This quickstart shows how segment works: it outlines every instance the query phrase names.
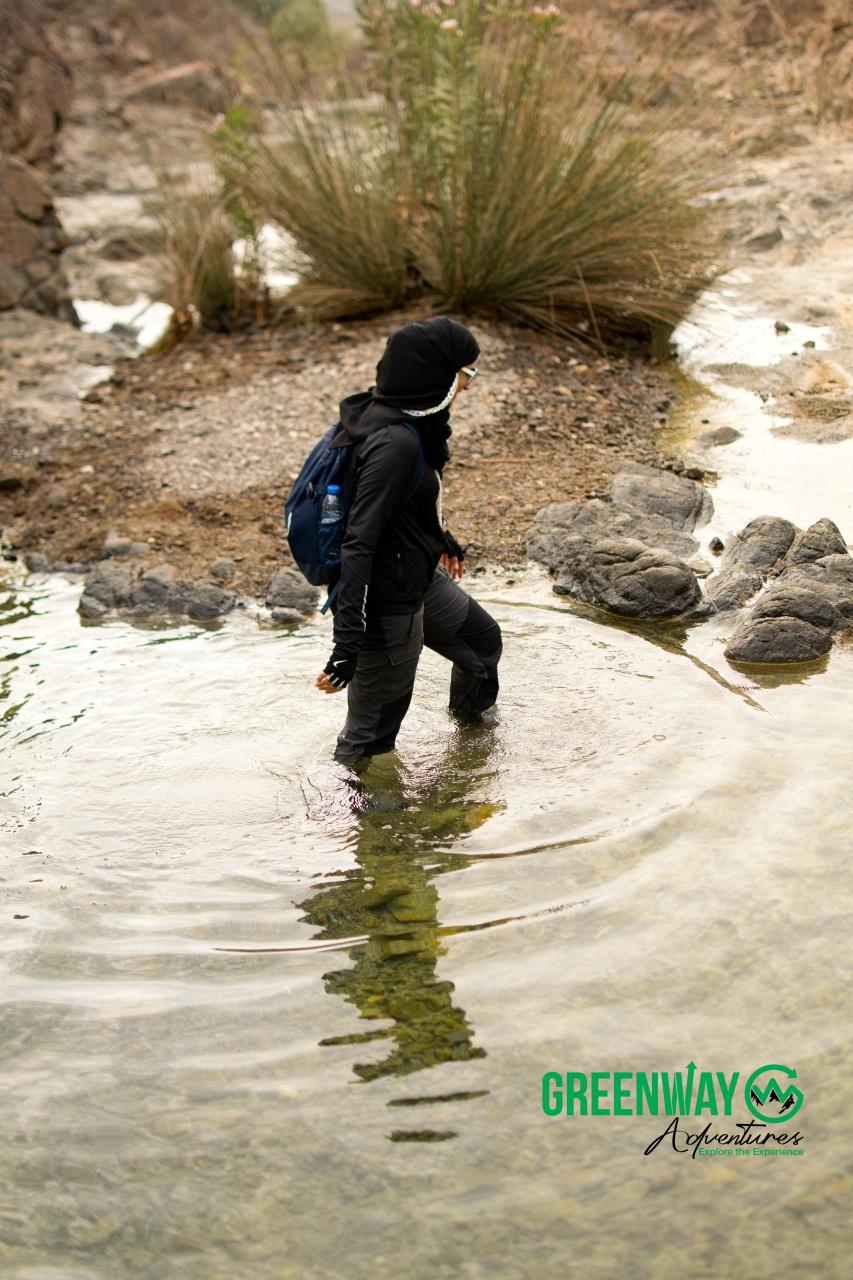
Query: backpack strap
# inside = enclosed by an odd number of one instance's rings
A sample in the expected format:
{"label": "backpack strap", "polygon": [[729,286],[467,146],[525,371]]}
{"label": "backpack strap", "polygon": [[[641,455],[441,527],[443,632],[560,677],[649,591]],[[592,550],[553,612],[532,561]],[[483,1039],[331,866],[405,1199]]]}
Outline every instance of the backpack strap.
{"label": "backpack strap", "polygon": [[321,614],[325,614],[328,610],[333,600],[336,596],[340,587],[340,579],[338,579],[329,591],[325,602],[320,610]]}

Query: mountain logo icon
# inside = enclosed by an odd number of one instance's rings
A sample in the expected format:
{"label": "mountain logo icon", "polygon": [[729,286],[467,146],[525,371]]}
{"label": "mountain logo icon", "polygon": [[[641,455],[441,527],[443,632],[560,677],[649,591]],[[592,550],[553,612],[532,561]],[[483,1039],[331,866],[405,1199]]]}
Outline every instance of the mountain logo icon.
{"label": "mountain logo icon", "polygon": [[744,1089],[747,1106],[754,1116],[765,1123],[778,1123],[791,1118],[798,1112],[804,1100],[802,1091],[796,1085],[788,1082],[797,1078],[796,1070],[781,1064],[767,1064],[752,1072],[747,1081]]}

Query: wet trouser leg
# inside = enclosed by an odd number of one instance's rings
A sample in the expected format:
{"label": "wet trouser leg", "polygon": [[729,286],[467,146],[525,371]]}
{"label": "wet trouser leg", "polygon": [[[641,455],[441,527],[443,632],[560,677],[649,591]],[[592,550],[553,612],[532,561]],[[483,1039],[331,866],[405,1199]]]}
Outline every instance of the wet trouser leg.
{"label": "wet trouser leg", "polygon": [[458,582],[453,580],[443,567],[438,566],[424,599],[424,644],[453,663],[450,684],[449,709],[460,718],[475,717],[496,702],[499,688],[498,665],[502,651],[502,637],[500,627],[487,611],[468,595]]}
{"label": "wet trouser leg", "polygon": [[418,662],[423,645],[423,625],[424,611],[422,605],[416,613],[403,615],[384,615],[369,622],[365,635],[365,641],[358,655],[355,676],[347,687],[347,718],[343,729],[338,736],[334,757],[338,761],[351,763],[364,757],[393,750],[400,727],[410,705]]}

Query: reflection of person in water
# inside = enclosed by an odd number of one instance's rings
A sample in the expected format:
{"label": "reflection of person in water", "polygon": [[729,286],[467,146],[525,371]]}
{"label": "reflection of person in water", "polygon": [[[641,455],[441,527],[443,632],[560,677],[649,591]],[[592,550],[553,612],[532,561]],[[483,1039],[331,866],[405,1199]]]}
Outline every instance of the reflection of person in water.
{"label": "reflection of person in water", "polygon": [[[388,755],[370,771],[374,778],[352,781],[358,806],[357,865],[334,884],[320,889],[302,904],[306,919],[320,928],[319,938],[328,939],[367,935],[367,941],[348,950],[353,966],[323,975],[327,990],[352,1002],[365,1020],[392,1020],[392,1026],[322,1041],[326,1044],[362,1044],[386,1038],[395,1043],[383,1060],[354,1064],[354,1072],[364,1081],[387,1075],[411,1073],[443,1062],[484,1056],[485,1051],[472,1045],[472,1030],[462,1009],[453,1002],[453,983],[437,978],[436,963],[442,949],[434,875],[464,866],[468,860],[464,854],[441,854],[441,850],[469,831],[476,829],[495,811],[495,806],[468,798],[470,790],[494,743],[494,727],[464,730],[447,760],[431,772],[428,784],[407,787],[398,762]],[[393,775],[380,794],[374,790],[375,773],[381,768]]]}

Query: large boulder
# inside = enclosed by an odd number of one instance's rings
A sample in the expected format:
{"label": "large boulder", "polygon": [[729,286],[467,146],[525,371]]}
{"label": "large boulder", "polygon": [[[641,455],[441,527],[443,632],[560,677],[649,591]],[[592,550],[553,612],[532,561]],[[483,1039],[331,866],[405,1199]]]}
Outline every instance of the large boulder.
{"label": "large boulder", "polygon": [[270,583],[265,596],[265,604],[272,610],[289,610],[304,614],[312,612],[317,608],[318,590],[309,584],[300,573],[293,569],[283,568],[275,576]]}
{"label": "large boulder", "polygon": [[559,567],[561,541],[564,533],[581,534],[589,538],[600,537],[622,537],[640,541],[650,546],[660,547],[682,556],[689,556],[698,549],[698,543],[690,534],[675,526],[660,514],[644,514],[635,510],[626,509],[606,500],[596,498],[583,502],[550,503],[536,513],[533,530],[528,541],[528,551],[536,559],[547,564],[553,571]]}
{"label": "large boulder", "polygon": [[796,558],[796,553],[807,556],[812,549],[844,542],[835,525],[824,519],[811,527],[805,535],[798,533],[791,547],[795,553],[794,562],[771,583],[736,629],[725,651],[729,660],[745,663],[779,663],[808,661],[823,655],[831,649],[835,632],[853,626],[853,556],[838,552],[812,560]]}
{"label": "large boulder", "polygon": [[711,501],[701,486],[693,480],[639,464],[629,464],[612,479],[609,497],[547,504],[537,512],[527,537],[527,553],[560,577],[553,590],[625,616],[641,618],[671,617],[694,611],[702,598],[695,571],[684,561],[699,549],[691,531],[711,514]]}
{"label": "large boulder", "polygon": [[660,517],[675,528],[689,532],[699,525],[707,523],[713,509],[711,498],[703,486],[692,479],[640,464],[628,464],[611,481],[610,492],[614,506],[643,515]]}
{"label": "large boulder", "polygon": [[749,619],[738,628],[725,650],[725,655],[730,661],[748,664],[778,664],[795,663],[813,660],[826,654],[832,648],[832,633],[799,618],[781,617]]}
{"label": "large boulder", "polygon": [[800,531],[789,521],[778,517],[762,516],[754,519],[729,541],[721,556],[719,572],[706,583],[706,597],[718,612],[741,608],[760,590],[769,575],[780,570]]}
{"label": "large boulder", "polygon": [[798,532],[785,558],[785,564],[790,566],[810,563],[831,555],[847,555],[847,546],[837,525],[829,518],[822,518],[804,531]]}
{"label": "large boulder", "polygon": [[764,575],[768,575],[781,564],[793,543],[798,531],[794,524],[780,517],[760,516],[749,522],[742,531],[729,541],[721,558],[721,570],[737,567],[757,570]]}
{"label": "large boulder", "polygon": [[679,557],[663,549],[650,548],[638,540],[619,538],[589,540],[578,534],[568,536],[562,547],[561,576],[554,588],[556,592],[627,617],[650,619],[672,617],[690,612],[700,603],[701,593],[696,575]]}

